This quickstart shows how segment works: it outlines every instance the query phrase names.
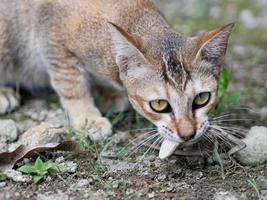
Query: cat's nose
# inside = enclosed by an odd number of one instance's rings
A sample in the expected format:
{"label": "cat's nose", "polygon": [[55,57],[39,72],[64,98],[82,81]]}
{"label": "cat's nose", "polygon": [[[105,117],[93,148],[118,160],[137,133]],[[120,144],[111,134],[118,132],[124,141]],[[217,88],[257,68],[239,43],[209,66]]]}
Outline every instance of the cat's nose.
{"label": "cat's nose", "polygon": [[182,140],[183,139],[185,142],[190,140],[194,138],[195,134],[188,136],[180,136]]}
{"label": "cat's nose", "polygon": [[189,117],[184,117],[180,120],[179,129],[179,134],[180,138],[184,140],[184,141],[188,141],[194,138],[194,137],[196,133],[195,127],[194,125],[194,121],[188,118]]}

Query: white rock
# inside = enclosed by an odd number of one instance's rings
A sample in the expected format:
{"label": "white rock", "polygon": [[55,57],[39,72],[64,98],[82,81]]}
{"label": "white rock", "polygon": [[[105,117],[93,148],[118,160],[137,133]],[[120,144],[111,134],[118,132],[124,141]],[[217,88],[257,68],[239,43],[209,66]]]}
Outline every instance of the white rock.
{"label": "white rock", "polygon": [[164,140],[161,146],[159,154],[159,158],[162,159],[169,158],[167,157],[171,156],[179,145],[179,143],[172,141],[165,139],[167,140]]}
{"label": "white rock", "polygon": [[13,170],[9,170],[5,171],[5,174],[7,177],[15,182],[30,183],[32,181],[32,177],[29,175],[23,175],[21,172]]}
{"label": "white rock", "polygon": [[241,140],[246,144],[246,148],[237,152],[235,155],[237,160],[242,164],[245,165],[254,165],[261,164],[267,162],[267,128],[263,126],[255,126],[250,129],[250,130],[245,138]]}
{"label": "white rock", "polygon": [[17,142],[10,145],[9,150],[10,151],[11,151],[15,150],[18,146],[23,145],[32,145],[30,146],[37,145],[41,145],[51,143],[58,143],[62,141],[64,137],[65,133],[65,129],[51,126],[51,124],[45,123],[44,122],[39,125],[31,128],[24,133]]}
{"label": "white rock", "polygon": [[225,191],[219,191],[221,192],[217,192],[214,197],[215,200],[238,200],[237,197],[234,196],[231,192]]}
{"label": "white rock", "polygon": [[18,130],[16,124],[13,120],[0,120],[0,152],[2,152],[6,151],[8,147],[8,143],[10,143],[14,141],[18,138]]}
{"label": "white rock", "polygon": [[72,185],[71,185],[69,189],[72,191],[76,191],[76,192],[81,190],[86,189],[88,188],[90,184],[89,180],[85,179],[82,179],[80,180],[76,183]]}
{"label": "white rock", "polygon": [[75,163],[72,161],[66,161],[65,163],[64,161],[65,171],[66,172],[71,173],[75,173],[77,171],[77,167],[78,167],[77,163]]}
{"label": "white rock", "polygon": [[0,182],[0,188],[2,188],[6,187],[6,182]]}

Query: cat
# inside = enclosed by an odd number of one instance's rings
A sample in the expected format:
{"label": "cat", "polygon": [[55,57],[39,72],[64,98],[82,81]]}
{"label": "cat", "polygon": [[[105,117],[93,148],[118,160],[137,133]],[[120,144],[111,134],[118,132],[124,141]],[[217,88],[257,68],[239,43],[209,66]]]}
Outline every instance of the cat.
{"label": "cat", "polygon": [[121,112],[126,110],[130,101],[134,109],[157,126],[159,132],[165,139],[181,143],[196,140],[204,134],[209,124],[208,113],[216,106],[218,80],[225,55],[230,34],[235,24],[231,24],[191,37],[178,33],[168,25],[162,13],[152,0],[5,0],[1,0],[0,13],[0,113],[4,114],[12,111],[20,105],[19,97],[11,86],[19,85],[24,88],[30,90],[51,86],[59,96],[62,106],[68,114],[74,128],[81,129],[87,121],[89,125],[84,135],[94,141],[102,141],[112,134],[112,126],[109,120],[103,116],[95,104],[92,93],[95,88],[99,88],[105,100],[103,104],[103,110],[110,108],[115,112]]}

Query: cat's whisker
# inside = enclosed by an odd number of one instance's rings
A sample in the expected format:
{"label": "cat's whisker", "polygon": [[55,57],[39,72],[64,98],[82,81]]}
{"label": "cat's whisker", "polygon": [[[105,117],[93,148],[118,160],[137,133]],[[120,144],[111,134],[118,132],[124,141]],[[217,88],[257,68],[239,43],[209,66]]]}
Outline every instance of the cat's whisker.
{"label": "cat's whisker", "polygon": [[147,154],[154,146],[156,144],[162,139],[162,136],[161,136],[158,138],[151,144],[143,155],[138,162],[142,161]]}
{"label": "cat's whisker", "polygon": [[253,119],[243,119],[239,118],[241,119],[229,119],[215,120],[211,120],[209,121],[218,123],[219,121],[219,123],[224,122],[230,122],[235,121],[233,122],[240,121],[250,121]]}
{"label": "cat's whisker", "polygon": [[[153,146],[156,147],[164,141],[164,139],[165,138],[161,137],[161,140],[160,140]],[[156,149],[157,148],[153,148],[152,153],[154,153]]]}
{"label": "cat's whisker", "polygon": [[139,132],[143,131],[145,131],[152,130],[150,131],[154,130],[157,130],[157,128],[153,127],[154,128],[150,127],[152,128],[147,128],[133,129],[129,131],[134,132],[136,132],[141,131]]}
{"label": "cat's whisker", "polygon": [[254,110],[254,109],[248,107],[242,106],[244,107],[236,107],[233,109],[238,110],[244,110],[248,111],[252,113],[258,114],[259,112]]}
{"label": "cat's whisker", "polygon": [[126,147],[130,145],[135,143],[133,142],[135,142],[142,138],[146,138],[147,135],[152,134],[155,132],[157,132],[156,128],[155,130],[153,130],[143,133],[135,138],[136,139],[131,140],[125,147]]}
{"label": "cat's whisker", "polygon": [[213,117],[212,120],[222,119],[223,118],[228,118],[226,117],[237,115],[233,113],[229,113],[229,114],[222,115],[217,117]]}
{"label": "cat's whisker", "polygon": [[238,138],[234,136],[230,133],[225,131],[226,130],[223,130],[219,127],[214,127],[216,126],[212,127],[216,132],[218,137],[221,139],[227,144],[231,147],[234,145],[243,146],[243,142]]}
{"label": "cat's whisker", "polygon": [[231,126],[222,125],[218,124],[211,124],[210,127],[218,127],[230,130],[241,132],[246,132],[247,130],[243,128],[239,127]]}
{"label": "cat's whisker", "polygon": [[[146,142],[148,139],[148,141],[156,135],[158,134],[155,132],[156,133],[152,132],[150,133],[153,134],[143,139],[136,144],[134,143],[133,142],[131,143],[135,145],[130,149],[132,150],[137,147],[144,142]],[[135,141],[138,139],[139,139],[141,138],[137,138]]]}
{"label": "cat's whisker", "polygon": [[[124,146],[121,150],[121,151],[126,150],[127,150],[127,149],[130,145],[134,145],[134,147],[131,147],[134,149],[135,148],[141,143],[147,140],[148,139],[150,139],[150,137],[154,136],[154,133],[158,132],[155,130],[152,131],[147,132],[143,134],[142,134],[134,139],[127,143],[128,144]],[[141,138],[142,140],[137,144],[134,143],[139,140],[140,140]],[[149,134],[153,134],[151,136],[147,137]],[[144,139],[142,139],[143,137]]]}
{"label": "cat's whisker", "polygon": [[237,131],[246,133],[247,131],[247,129],[245,128],[240,127],[236,126],[232,126],[231,124],[219,123],[211,123],[210,126],[214,126],[219,127],[230,129]]}
{"label": "cat's whisker", "polygon": [[217,126],[222,127],[232,128],[244,131],[246,131],[246,129],[241,127],[232,125],[232,124],[218,123],[214,122],[210,122],[211,127],[213,125]]}
{"label": "cat's whisker", "polygon": [[244,148],[245,148],[246,145],[243,141],[236,137],[226,132],[221,130],[220,129],[220,127],[218,127],[216,128],[221,131],[220,132],[220,133],[223,137],[228,138],[226,139],[230,141],[234,144],[236,145],[227,153],[230,155],[231,155],[236,152]]}
{"label": "cat's whisker", "polygon": [[[207,132],[203,135],[203,139],[204,137],[208,142],[213,143],[214,143],[214,138],[213,134],[209,131]],[[213,135],[210,135],[211,134]]]}
{"label": "cat's whisker", "polygon": [[132,148],[131,151],[131,153],[125,158],[129,158],[130,157],[143,146],[151,140],[159,136],[160,134],[158,133],[156,133],[143,140]]}
{"label": "cat's whisker", "polygon": [[[239,128],[235,127],[219,126],[220,127],[220,128],[229,133],[233,135],[237,136],[241,137],[240,136],[244,137],[247,131],[246,129]],[[218,127],[218,126],[214,125],[216,126],[211,125],[211,127],[216,127],[214,128]]]}
{"label": "cat's whisker", "polygon": [[225,137],[225,134],[221,134],[221,133],[223,130],[218,129],[215,127],[209,127],[211,128],[210,130],[213,134],[215,137],[220,139],[226,144],[229,146],[230,146],[234,145],[230,142],[228,137]]}

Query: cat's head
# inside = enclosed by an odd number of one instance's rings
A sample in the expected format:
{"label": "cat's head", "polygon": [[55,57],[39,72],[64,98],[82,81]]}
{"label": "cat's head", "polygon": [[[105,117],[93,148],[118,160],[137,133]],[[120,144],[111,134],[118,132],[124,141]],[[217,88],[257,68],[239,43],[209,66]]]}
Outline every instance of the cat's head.
{"label": "cat's head", "polygon": [[157,38],[140,38],[125,31],[121,28],[115,25],[110,24],[109,27],[114,45],[114,54],[120,73],[120,77],[126,88],[130,101],[135,109],[146,118],[156,125],[160,134],[165,138],[180,143],[196,141],[206,130],[209,125],[208,116],[209,112],[213,110],[217,102],[217,90],[220,67],[223,61],[226,51],[228,41],[233,24],[201,34],[195,37],[186,37],[173,32],[169,34],[162,34]]}

